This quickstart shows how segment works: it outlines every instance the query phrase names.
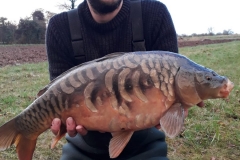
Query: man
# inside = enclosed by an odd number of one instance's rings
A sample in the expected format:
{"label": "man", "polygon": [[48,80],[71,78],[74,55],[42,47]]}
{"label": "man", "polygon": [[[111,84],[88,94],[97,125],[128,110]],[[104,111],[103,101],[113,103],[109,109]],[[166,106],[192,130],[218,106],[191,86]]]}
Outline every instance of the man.
{"label": "man", "polygon": [[[84,50],[87,61],[95,59],[114,52],[128,52],[133,51],[132,40],[132,35],[130,15],[130,0],[86,0],[78,6],[79,16],[81,27],[80,29],[83,37]],[[143,29],[146,50],[162,50],[174,52],[178,52],[177,38],[174,26],[170,15],[165,5],[158,1],[150,0],[142,1]],[[52,80],[65,71],[79,64],[74,57],[69,28],[67,12],[63,12],[55,16],[50,20],[47,31],[46,42],[49,65],[50,79]],[[63,148],[62,160],[71,160],[78,159],[91,160],[89,159],[105,160],[109,159],[108,146],[111,137],[111,133],[102,133],[95,131],[87,131],[79,124],[76,125],[73,119],[69,117],[66,122],[68,135],[66,136],[68,143]],[[135,132],[125,149],[116,160],[123,160],[127,159],[134,160],[146,159],[150,160],[163,160],[167,159],[167,147],[164,134],[155,128],[152,128]],[[51,129],[54,134],[58,133],[61,123],[57,118],[53,120]]]}

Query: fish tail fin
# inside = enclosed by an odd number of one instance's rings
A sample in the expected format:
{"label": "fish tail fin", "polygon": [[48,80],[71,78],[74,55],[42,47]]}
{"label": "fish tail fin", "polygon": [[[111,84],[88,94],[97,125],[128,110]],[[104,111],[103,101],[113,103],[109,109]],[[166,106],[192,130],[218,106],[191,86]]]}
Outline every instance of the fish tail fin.
{"label": "fish tail fin", "polygon": [[22,134],[17,131],[15,125],[15,119],[13,119],[11,120],[0,127],[0,151],[2,151],[8,148],[13,144],[16,146],[19,160],[31,160],[32,158],[33,152],[35,148],[36,143],[36,139],[34,140],[29,139],[25,138]]}
{"label": "fish tail fin", "polygon": [[13,119],[8,122],[4,124],[0,127],[0,151],[3,151],[8,148],[13,144],[15,144],[15,142],[17,138],[19,135],[19,134],[16,129],[15,126],[15,120]]}

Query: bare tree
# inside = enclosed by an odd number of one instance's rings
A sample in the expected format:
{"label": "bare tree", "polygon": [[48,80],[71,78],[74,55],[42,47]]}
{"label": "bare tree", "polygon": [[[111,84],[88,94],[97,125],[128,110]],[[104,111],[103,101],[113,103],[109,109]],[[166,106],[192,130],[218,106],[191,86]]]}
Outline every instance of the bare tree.
{"label": "bare tree", "polygon": [[208,29],[208,34],[210,35],[214,35],[214,31],[212,30],[215,30],[211,27],[209,28]]}
{"label": "bare tree", "polygon": [[68,2],[72,3],[70,4],[66,3],[66,2],[62,4],[59,4],[58,7],[59,9],[64,10],[70,10],[75,8],[75,5],[77,0],[68,0]]}
{"label": "bare tree", "polygon": [[46,17],[45,15],[46,19],[45,17],[46,21],[47,25],[49,21],[54,15],[55,15],[57,14],[49,11],[46,11],[45,13]]}

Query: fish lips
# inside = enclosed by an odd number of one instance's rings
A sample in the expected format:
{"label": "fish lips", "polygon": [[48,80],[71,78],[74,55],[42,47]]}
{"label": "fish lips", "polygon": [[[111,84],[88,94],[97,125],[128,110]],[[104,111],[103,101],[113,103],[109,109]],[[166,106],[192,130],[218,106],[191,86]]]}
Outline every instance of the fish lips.
{"label": "fish lips", "polygon": [[219,97],[226,98],[227,98],[234,87],[234,83],[232,82],[228,79],[227,80],[227,81],[222,87],[219,92]]}

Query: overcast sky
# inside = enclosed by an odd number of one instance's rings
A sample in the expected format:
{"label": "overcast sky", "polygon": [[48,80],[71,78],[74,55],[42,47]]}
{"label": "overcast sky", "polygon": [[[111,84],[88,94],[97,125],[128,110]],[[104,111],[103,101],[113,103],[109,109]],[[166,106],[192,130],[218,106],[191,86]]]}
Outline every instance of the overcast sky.
{"label": "overcast sky", "polygon": [[[206,33],[208,32],[208,28],[212,27],[215,33],[230,29],[235,33],[240,33],[240,0],[160,0],[165,4],[169,10],[173,20],[176,30],[178,34]],[[57,5],[64,2],[68,2],[68,0],[12,0],[0,0],[0,17],[6,17],[10,21],[15,21],[17,24],[20,18],[24,18],[31,15],[33,11],[39,8],[43,8],[46,12],[46,10],[57,13],[61,12],[57,7]],[[78,0],[77,3],[79,4],[83,0]]]}

